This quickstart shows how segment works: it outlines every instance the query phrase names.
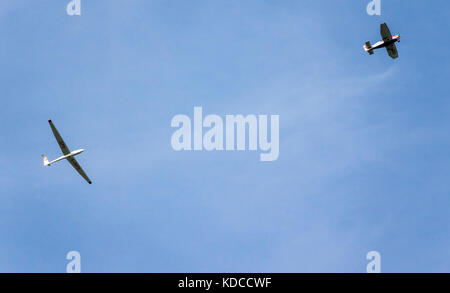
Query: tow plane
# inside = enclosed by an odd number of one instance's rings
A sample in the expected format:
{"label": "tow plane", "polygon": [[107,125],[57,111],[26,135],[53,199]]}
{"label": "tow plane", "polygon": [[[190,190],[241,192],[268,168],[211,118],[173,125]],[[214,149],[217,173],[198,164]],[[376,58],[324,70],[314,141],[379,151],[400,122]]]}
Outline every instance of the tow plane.
{"label": "tow plane", "polygon": [[386,23],[382,23],[380,26],[380,32],[382,39],[382,40],[372,45],[371,45],[370,41],[367,41],[365,45],[363,46],[364,50],[370,54],[370,55],[374,54],[373,50],[382,48],[386,48],[388,55],[393,59],[399,58],[398,57],[398,52],[395,44],[396,42],[400,42],[400,35],[391,35],[391,33]]}
{"label": "tow plane", "polygon": [[70,151],[56,128],[51,120],[48,120],[53,133],[60,148],[64,155],[50,162],[44,154],[41,155],[43,159],[43,166],[49,166],[59,161],[66,159],[77,171],[89,184],[93,184],[89,178],[80,166],[74,157],[82,153],[85,149],[74,150],[76,151]]}

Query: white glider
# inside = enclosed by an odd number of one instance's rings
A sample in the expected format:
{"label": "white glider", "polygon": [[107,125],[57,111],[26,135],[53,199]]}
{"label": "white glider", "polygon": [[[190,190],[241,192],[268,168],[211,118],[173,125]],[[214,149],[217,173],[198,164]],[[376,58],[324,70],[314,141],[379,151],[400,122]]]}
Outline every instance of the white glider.
{"label": "white glider", "polygon": [[63,154],[64,155],[50,162],[44,154],[42,154],[43,161],[43,165],[45,166],[49,166],[54,163],[60,161],[66,158],[69,162],[78,172],[89,184],[93,184],[89,178],[83,170],[75,159],[74,156],[78,155],[84,151],[84,149],[82,149],[76,150],[71,152],[67,146],[66,145],[59,133],[53,124],[51,120],[48,120],[49,123],[53,133],[60,147]]}

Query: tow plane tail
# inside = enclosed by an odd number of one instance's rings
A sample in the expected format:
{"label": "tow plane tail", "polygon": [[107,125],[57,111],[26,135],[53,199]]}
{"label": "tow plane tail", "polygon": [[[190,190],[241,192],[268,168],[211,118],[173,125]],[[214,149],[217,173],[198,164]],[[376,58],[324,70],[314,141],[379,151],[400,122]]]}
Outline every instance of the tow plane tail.
{"label": "tow plane tail", "polygon": [[367,53],[368,52],[370,55],[374,54],[371,43],[369,42],[371,41],[367,41],[365,46],[363,47]]}

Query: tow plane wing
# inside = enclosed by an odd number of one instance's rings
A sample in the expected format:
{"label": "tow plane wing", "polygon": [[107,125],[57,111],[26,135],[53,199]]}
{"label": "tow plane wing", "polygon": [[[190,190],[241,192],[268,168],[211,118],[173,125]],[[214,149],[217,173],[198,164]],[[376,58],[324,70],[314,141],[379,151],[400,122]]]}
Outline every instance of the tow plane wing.
{"label": "tow plane wing", "polygon": [[380,26],[380,33],[382,38],[384,42],[387,42],[392,40],[392,36],[390,31],[386,23],[382,23]]}
{"label": "tow plane wing", "polygon": [[394,43],[386,47],[386,49],[388,53],[389,56],[394,59],[397,58],[398,58],[398,52],[395,44]]}

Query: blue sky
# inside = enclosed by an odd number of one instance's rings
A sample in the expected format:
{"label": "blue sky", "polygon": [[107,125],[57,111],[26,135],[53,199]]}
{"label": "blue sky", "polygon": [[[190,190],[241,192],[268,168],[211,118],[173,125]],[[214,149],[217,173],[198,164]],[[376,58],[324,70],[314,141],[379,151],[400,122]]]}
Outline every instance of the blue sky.
{"label": "blue sky", "polygon": [[[82,272],[365,272],[367,251],[380,251],[382,272],[450,272],[450,187],[450,146],[449,57],[445,48],[450,46],[448,1],[382,1],[382,16],[367,16],[367,1],[266,1],[262,0],[232,1],[128,1],[82,0],[82,16],[66,15],[67,0],[49,1],[2,0],[0,6],[0,89],[1,93],[0,214],[0,272],[65,272],[67,252],[74,250],[81,252]],[[204,114],[280,114],[280,156],[276,162],[259,162],[259,152],[175,152],[170,146],[172,116],[179,114],[193,115],[193,106],[202,106]],[[51,118],[71,149],[86,148],[77,159],[94,183],[88,186],[66,161],[44,169],[40,154],[45,153],[51,160],[61,155],[47,122]],[[369,57],[362,48],[365,41],[379,41],[379,23],[387,22],[393,34],[400,33],[399,58],[393,61],[382,50]]]}

